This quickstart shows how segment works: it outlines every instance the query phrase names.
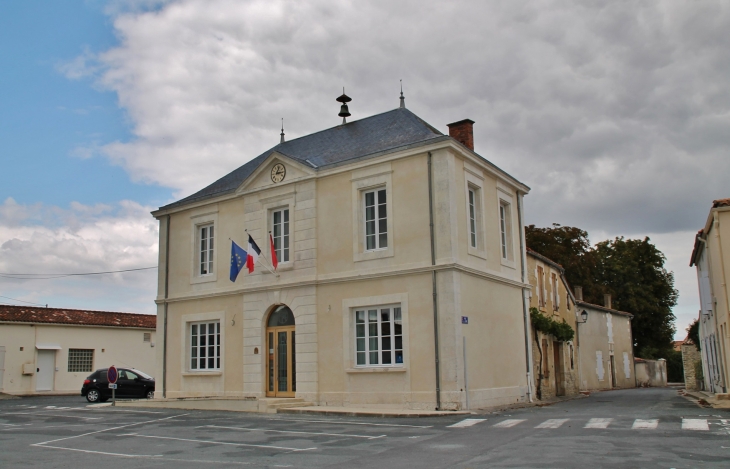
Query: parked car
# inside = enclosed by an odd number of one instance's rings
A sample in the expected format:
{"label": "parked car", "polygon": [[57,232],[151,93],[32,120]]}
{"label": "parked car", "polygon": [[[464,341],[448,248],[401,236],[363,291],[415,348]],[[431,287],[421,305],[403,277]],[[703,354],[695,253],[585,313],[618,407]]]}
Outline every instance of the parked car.
{"label": "parked car", "polygon": [[[146,398],[150,399],[154,397],[155,385],[155,379],[140,370],[127,368],[118,368],[117,390],[114,396],[122,398]],[[102,368],[94,372],[85,379],[81,391],[81,395],[85,397],[89,403],[104,402],[111,398],[112,394],[107,377],[108,368]]]}

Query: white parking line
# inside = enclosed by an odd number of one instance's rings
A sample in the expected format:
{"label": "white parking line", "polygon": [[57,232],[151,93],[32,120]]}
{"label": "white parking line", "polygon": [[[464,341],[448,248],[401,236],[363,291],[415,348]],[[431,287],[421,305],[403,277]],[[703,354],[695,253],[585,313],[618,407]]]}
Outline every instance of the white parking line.
{"label": "white parking line", "polygon": [[244,447],[251,447],[282,450],[298,452],[316,450],[316,447],[308,448],[296,448],[268,445],[263,445],[239,443],[223,442],[208,440],[191,439],[171,437],[147,435],[143,435],[132,433],[130,434],[122,434],[119,436],[125,436],[145,438],[170,440],[191,442],[198,443],[216,444],[220,445]]}
{"label": "white parking line", "polygon": [[[127,413],[133,413],[156,414],[160,414],[164,412],[159,411],[148,411],[132,410],[120,409],[116,408],[112,412],[118,413],[122,412]],[[110,407],[92,407],[90,406],[86,409],[95,411],[106,410],[111,410]]]}
{"label": "white parking line", "polygon": [[164,455],[147,455],[127,454],[107,452],[79,449],[73,448],[59,447],[41,444],[34,444],[30,446],[52,449],[65,450],[85,453],[106,455],[130,458],[160,458]]}
{"label": "white parking line", "polygon": [[632,429],[656,429],[658,425],[658,419],[636,419],[632,425]]}
{"label": "white parking line", "polygon": [[234,430],[247,431],[273,432],[277,433],[298,434],[332,436],[350,437],[354,438],[377,439],[385,437],[388,435],[371,436],[367,435],[339,434],[337,433],[309,432],[305,431],[283,430],[239,427],[219,426],[213,425],[197,426],[196,428],[213,428]]}
{"label": "white parking line", "polygon": [[525,419],[508,419],[493,425],[493,427],[500,428],[510,428],[519,424],[525,421]]}
{"label": "white parking line", "polygon": [[99,420],[103,417],[86,417],[71,415],[57,414],[45,412],[9,412],[2,415],[27,415],[48,416],[52,416],[68,418],[78,418],[86,420]]}
{"label": "white parking line", "polygon": [[447,426],[447,428],[462,428],[469,427],[481,422],[485,421],[487,419],[478,419],[468,418],[461,421],[451,425]]}
{"label": "white parking line", "polygon": [[558,428],[570,419],[549,419],[544,422],[535,427],[535,428],[542,429],[550,428],[551,429]]}
{"label": "white parking line", "polygon": [[682,419],[682,430],[693,430],[708,431],[709,427],[708,423],[706,419]]}
{"label": "white parking line", "polygon": [[378,426],[393,427],[425,428],[433,428],[433,425],[418,425],[396,424],[375,423],[363,422],[332,420],[299,419],[271,418],[267,420],[274,421],[297,422],[326,423],[348,425]]}
{"label": "white parking line", "polygon": [[588,423],[583,428],[592,429],[604,429],[608,427],[613,420],[613,418],[591,418]]}

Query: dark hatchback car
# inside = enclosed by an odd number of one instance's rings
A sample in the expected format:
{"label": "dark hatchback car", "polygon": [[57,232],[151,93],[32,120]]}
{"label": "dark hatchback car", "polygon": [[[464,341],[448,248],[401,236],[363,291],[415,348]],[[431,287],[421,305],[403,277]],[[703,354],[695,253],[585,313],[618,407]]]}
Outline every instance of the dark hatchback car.
{"label": "dark hatchback car", "polygon": [[[151,377],[143,372],[135,369],[125,368],[118,368],[117,390],[114,396],[122,398],[146,398],[150,399],[154,397],[155,385],[155,380]],[[108,368],[103,368],[95,371],[85,379],[81,391],[81,395],[85,397],[89,403],[104,402],[111,398],[112,394],[107,377]]]}

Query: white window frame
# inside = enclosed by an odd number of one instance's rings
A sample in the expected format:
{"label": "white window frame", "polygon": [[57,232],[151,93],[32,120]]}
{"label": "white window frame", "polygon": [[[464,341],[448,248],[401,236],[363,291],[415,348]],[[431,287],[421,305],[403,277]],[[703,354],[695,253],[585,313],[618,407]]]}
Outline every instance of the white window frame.
{"label": "white window frame", "polygon": [[[466,218],[467,250],[468,254],[487,260],[486,242],[485,237],[484,194],[484,179],[481,171],[465,163],[465,178]],[[476,243],[476,247],[472,243],[471,201],[470,199],[470,192],[474,193],[474,224]]]}
{"label": "white window frame", "polygon": [[[353,261],[357,262],[377,259],[394,256],[394,239],[395,241],[392,174],[391,166],[389,162],[353,171],[351,180],[352,186],[352,200],[353,232]],[[385,188],[386,202],[386,228],[387,247],[367,251],[366,237],[365,215],[365,194]]]}
{"label": "white window frame", "polygon": [[[291,262],[292,247],[293,243],[292,222],[292,213],[288,205],[274,209],[270,211],[270,218],[272,238],[275,246],[279,243],[279,247],[276,251],[277,255],[277,260],[279,264],[287,264]],[[282,232],[277,236],[276,228],[277,224],[275,220],[277,214],[281,214],[281,220],[279,224]]]}
{"label": "white window frame", "polygon": [[[180,336],[185,338],[179,342],[180,344],[180,356],[185,358],[180,363],[180,371],[182,376],[214,375],[221,376],[225,367],[225,345],[226,337],[225,335],[226,315],[224,311],[217,311],[211,312],[188,314],[182,315],[180,323]],[[193,324],[207,323],[218,322],[220,325],[220,335],[218,339],[220,348],[220,367],[208,369],[191,369],[191,363],[192,358],[191,353],[192,345],[191,336]]]}
{"label": "white window frame", "polygon": [[[223,239],[220,232],[218,221],[217,206],[211,207],[206,207],[207,211],[195,214],[190,217],[191,221],[191,251],[192,256],[191,277],[190,284],[213,282],[217,281],[217,271],[220,266],[217,259],[221,246],[217,240]],[[201,274],[201,228],[213,226],[214,240],[212,270],[205,274]]]}
{"label": "white window frame", "polygon": [[216,268],[215,256],[216,248],[216,242],[215,244],[216,234],[215,225],[212,223],[198,225],[197,235],[198,233],[197,242],[198,248],[197,252],[198,256],[198,268],[197,275],[202,277],[212,275]]}
{"label": "white window frame", "polygon": [[[407,293],[398,293],[394,294],[354,298],[349,298],[342,300],[343,363],[346,373],[399,373],[408,371],[410,358],[409,335],[409,305]],[[385,307],[401,306],[403,363],[384,365],[357,365],[356,318],[356,310],[373,309],[375,304],[378,308]]]}
{"label": "white window frame", "polygon": [[514,217],[512,213],[513,201],[512,196],[506,193],[500,188],[498,188],[497,223],[497,227],[499,243],[499,256],[501,260],[501,264],[512,268],[516,268],[514,249]]}
{"label": "white window frame", "polygon": [[[221,368],[221,324],[219,320],[188,322],[189,351],[188,362],[190,371],[219,371]],[[210,354],[211,348],[214,353],[212,367],[210,362],[211,358]],[[211,346],[210,341],[211,337],[215,340],[215,344]],[[215,327],[214,334],[210,333],[210,327]],[[205,328],[205,333],[200,332]],[[201,357],[204,361],[201,364]]]}
{"label": "white window frame", "polygon": [[[387,189],[385,186],[363,191],[362,195],[364,220],[363,220],[365,231],[363,234],[364,240],[363,250],[366,252],[384,250],[388,249],[388,234],[387,230],[388,226],[387,211],[388,206],[387,199]],[[368,234],[368,224],[373,223],[373,233]],[[368,213],[371,206],[372,210],[373,219],[368,219]],[[369,238],[373,238],[373,247],[368,246]],[[368,205],[368,200],[372,194],[373,205]],[[385,232],[382,231],[382,226],[385,221]],[[383,247],[383,239],[385,242]]]}
{"label": "white window frame", "polygon": [[[403,366],[405,355],[403,347],[403,316],[400,304],[389,304],[391,305],[368,306],[353,309],[355,325],[355,367],[386,367]],[[385,339],[389,341],[388,363],[384,363],[386,356],[383,351]],[[389,334],[383,334],[384,325],[388,326]],[[396,334],[396,325],[400,325],[400,334]],[[384,313],[388,315],[388,321],[383,321]],[[401,347],[397,347],[399,337]],[[375,335],[370,334],[374,329]],[[400,361],[398,361],[399,353],[400,351]]]}

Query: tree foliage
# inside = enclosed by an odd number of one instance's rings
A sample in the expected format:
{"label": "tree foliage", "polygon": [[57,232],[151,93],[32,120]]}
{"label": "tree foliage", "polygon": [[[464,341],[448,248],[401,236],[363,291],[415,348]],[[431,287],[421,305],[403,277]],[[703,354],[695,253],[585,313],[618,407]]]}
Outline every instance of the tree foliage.
{"label": "tree foliage", "polygon": [[666,357],[672,349],[675,317],[671,310],[677,304],[678,294],[674,286],[674,276],[664,268],[665,256],[645,236],[644,240],[617,238],[600,242],[595,247],[591,247],[587,232],[578,228],[555,224],[547,228],[538,228],[533,225],[526,227],[527,247],[561,264],[564,268],[567,281],[570,285],[583,287],[584,301],[599,305],[603,304],[603,294],[612,294],[612,308],[633,314],[632,327],[635,355],[647,358]]}
{"label": "tree foliage", "polygon": [[534,329],[543,333],[554,336],[557,341],[566,342],[572,340],[575,333],[572,327],[563,319],[561,323],[540,313],[538,309],[533,307],[530,310],[531,321]]}
{"label": "tree foliage", "polygon": [[699,337],[699,319],[695,319],[688,327],[686,330],[687,331],[689,340],[696,346],[698,350],[701,350],[701,345]]}

